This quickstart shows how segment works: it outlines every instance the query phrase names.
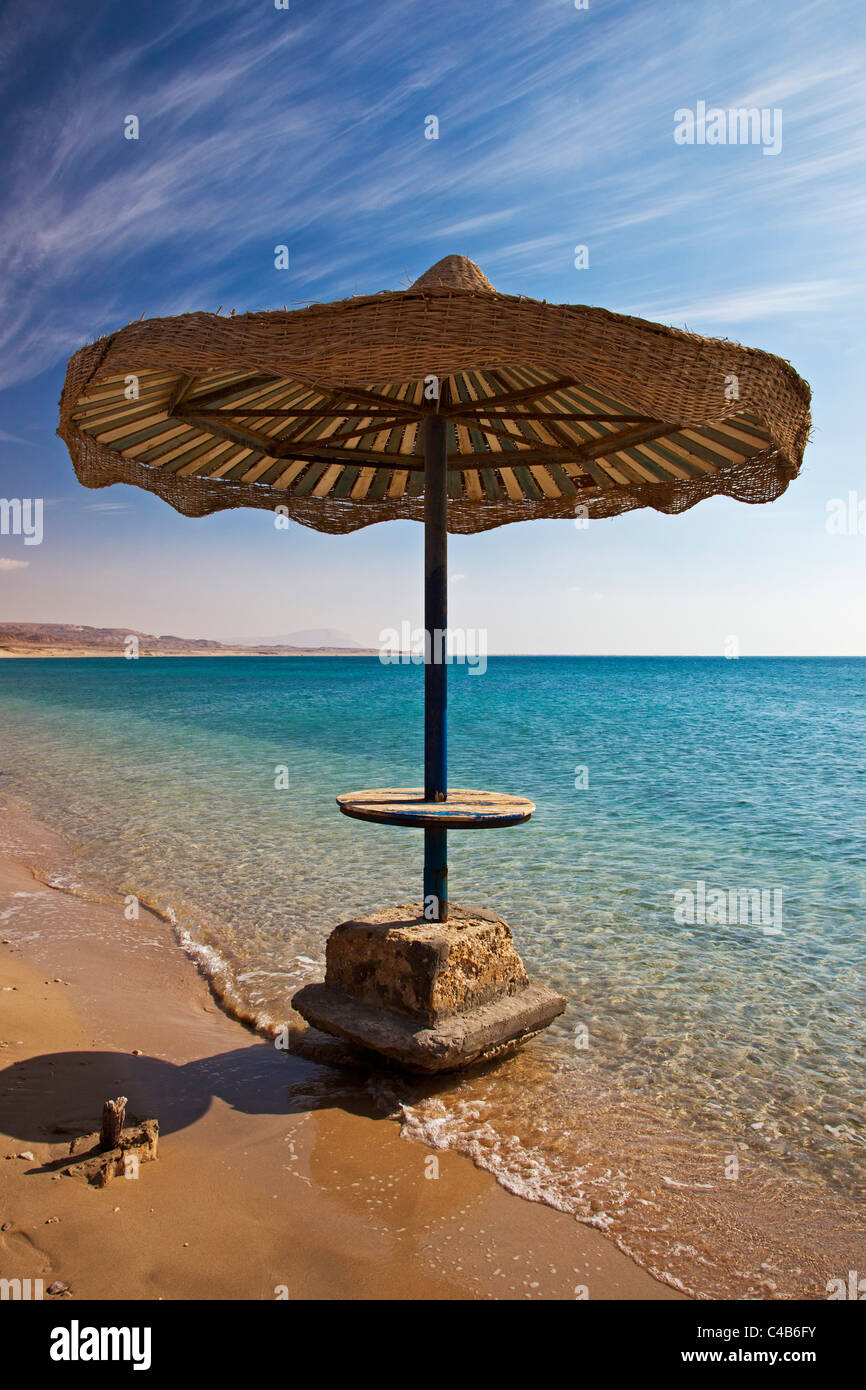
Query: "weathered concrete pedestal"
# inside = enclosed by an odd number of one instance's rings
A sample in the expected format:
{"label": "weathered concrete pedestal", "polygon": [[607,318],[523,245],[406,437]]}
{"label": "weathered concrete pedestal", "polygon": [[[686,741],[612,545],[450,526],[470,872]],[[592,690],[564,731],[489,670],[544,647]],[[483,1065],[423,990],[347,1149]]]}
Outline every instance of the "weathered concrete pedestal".
{"label": "weathered concrete pedestal", "polygon": [[514,945],[509,925],[491,909],[450,907],[446,922],[425,921],[420,904],[407,904],[339,924],[327,941],[325,983],[305,985],[293,998],[293,1007],[315,1028],[382,1055],[408,1069],[428,1073],[460,1069],[511,1050],[550,1024],[565,1008],[567,1000],[550,989],[530,981]]}

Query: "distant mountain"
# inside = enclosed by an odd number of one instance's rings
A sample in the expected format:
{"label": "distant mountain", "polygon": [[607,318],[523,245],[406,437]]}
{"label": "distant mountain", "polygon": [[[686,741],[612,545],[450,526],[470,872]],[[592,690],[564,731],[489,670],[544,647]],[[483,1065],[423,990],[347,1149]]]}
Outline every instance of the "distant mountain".
{"label": "distant mountain", "polygon": [[[0,657],[31,656],[74,656],[81,655],[123,656],[132,649],[130,638],[136,639],[138,656],[211,655],[220,656],[261,654],[270,656],[371,654],[372,649],[365,650],[350,638],[332,644],[316,640],[303,644],[277,637],[268,642],[227,644],[208,639],[193,639],[167,635],[158,636],[141,632],[131,628],[100,628],[71,624],[53,624],[18,622],[0,622]],[[331,635],[342,638],[344,634],[331,634],[320,631],[295,636],[325,637]]]}
{"label": "distant mountain", "polygon": [[350,650],[362,650],[361,645],[346,632],[332,629],[310,629],[291,633],[254,639],[234,639],[232,645],[246,647],[257,646],[289,646],[310,649],[322,648]]}

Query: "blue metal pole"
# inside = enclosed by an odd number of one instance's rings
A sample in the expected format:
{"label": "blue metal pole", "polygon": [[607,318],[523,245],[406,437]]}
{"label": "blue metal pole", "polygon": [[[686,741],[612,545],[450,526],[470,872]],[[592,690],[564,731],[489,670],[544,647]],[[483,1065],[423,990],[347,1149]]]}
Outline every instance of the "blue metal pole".
{"label": "blue metal pole", "polygon": [[[445,802],[447,795],[447,666],[445,661],[447,636],[447,452],[448,422],[442,415],[433,414],[424,423],[425,487],[425,626],[427,637],[425,676],[425,800]],[[447,860],[447,832],[443,827],[425,828],[424,875],[424,914],[430,920],[445,921],[448,913]]]}

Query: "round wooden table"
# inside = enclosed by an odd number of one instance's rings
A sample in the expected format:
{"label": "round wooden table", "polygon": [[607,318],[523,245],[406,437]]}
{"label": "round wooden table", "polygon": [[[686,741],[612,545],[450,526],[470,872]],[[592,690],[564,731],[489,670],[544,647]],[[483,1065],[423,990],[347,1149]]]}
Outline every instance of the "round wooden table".
{"label": "round wooden table", "polygon": [[348,816],[367,821],[421,828],[460,829],[499,828],[518,824],[529,819],[536,805],[528,799],[506,794],[464,789],[449,789],[446,801],[425,801],[423,788],[389,788],[365,790],[339,795],[336,799],[341,811]]}

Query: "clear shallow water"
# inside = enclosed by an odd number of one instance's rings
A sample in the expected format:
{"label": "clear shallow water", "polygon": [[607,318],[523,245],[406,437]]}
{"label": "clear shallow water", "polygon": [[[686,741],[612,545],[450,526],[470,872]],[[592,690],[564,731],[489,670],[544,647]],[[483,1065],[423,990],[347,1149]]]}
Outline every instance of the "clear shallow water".
{"label": "clear shallow water", "polygon": [[[495,1071],[442,1085],[388,1082],[409,1134],[462,1148],[514,1188],[596,1221],[651,1268],[699,1293],[823,1295],[825,1279],[865,1265],[862,1225],[854,1215],[865,1189],[864,1058],[866,843],[866,660],[494,658],[482,677],[453,666],[450,690],[450,781],[531,796],[539,807],[530,824],[505,831],[451,834],[449,864],[453,900],[491,905],[510,920],[529,970],[570,998],[570,1009],[544,1037]],[[265,1020],[282,1020],[297,983],[318,976],[332,925],[357,911],[420,898],[421,833],[351,822],[335,809],[335,793],[367,786],[417,784],[422,763],[422,669],[382,666],[375,658],[109,659],[0,662],[1,787],[71,838],[86,865],[116,886],[175,911],[192,936],[220,953],[232,1004]],[[755,921],[677,924],[673,895],[700,882],[709,889],[781,889],[782,931],[767,935]],[[288,767],[288,790],[273,787],[276,767]],[[578,767],[588,768],[588,787],[574,788]]]}

